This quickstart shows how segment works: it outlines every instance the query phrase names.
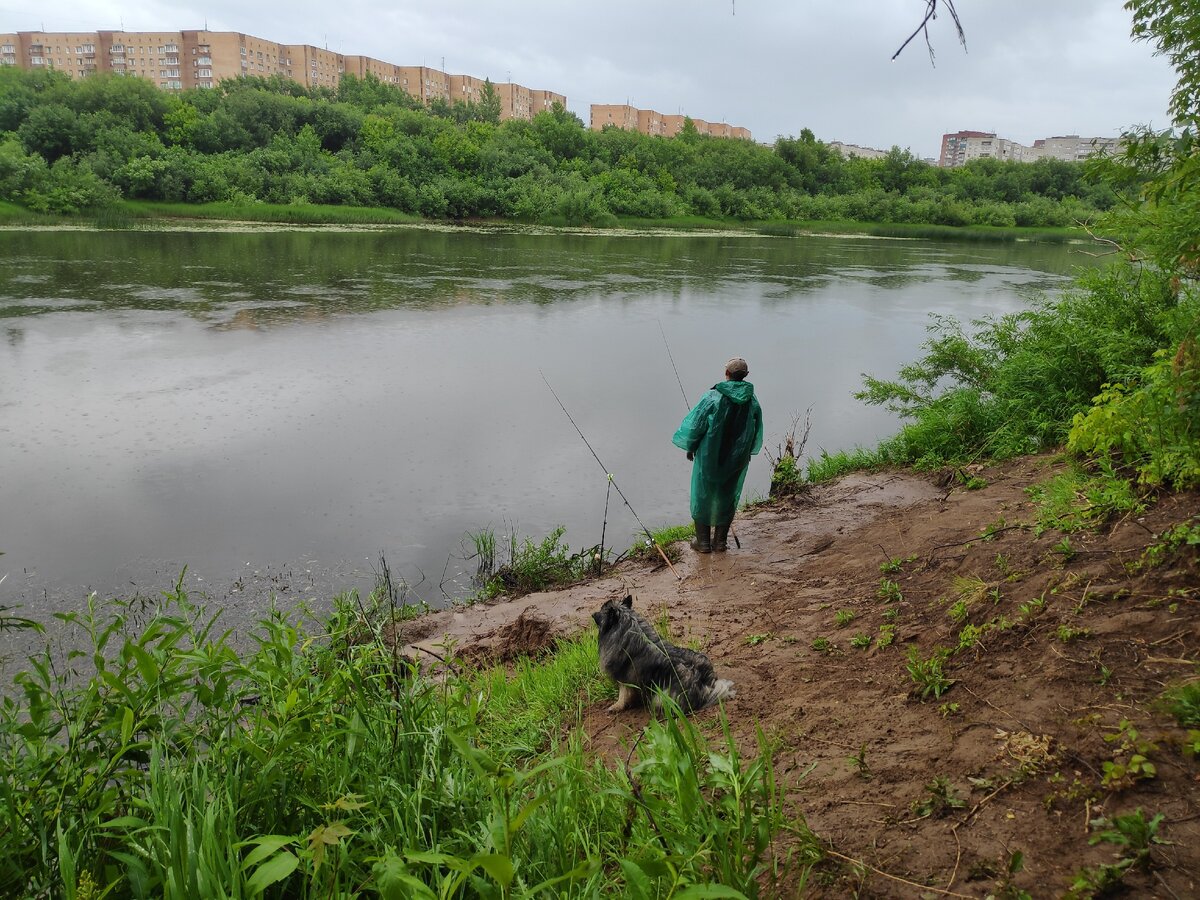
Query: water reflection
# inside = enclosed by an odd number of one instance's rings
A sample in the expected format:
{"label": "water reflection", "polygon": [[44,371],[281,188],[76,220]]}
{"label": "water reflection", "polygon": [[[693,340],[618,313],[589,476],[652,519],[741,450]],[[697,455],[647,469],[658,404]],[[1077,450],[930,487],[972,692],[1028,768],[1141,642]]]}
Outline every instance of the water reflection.
{"label": "water reflection", "polygon": [[[539,536],[562,523],[574,547],[598,541],[606,482],[539,379],[545,372],[647,523],[658,528],[687,518],[687,464],[668,440],[684,411],[659,328],[667,332],[678,369],[693,400],[716,379],[729,355],[746,356],[766,412],[768,445],[774,446],[794,415],[813,407],[812,452],[872,443],[896,428],[892,416],[849,399],[865,371],[888,376],[917,353],[931,311],[969,319],[1019,309],[1034,291],[1060,288],[1074,266],[1092,262],[1062,245],[951,245],[868,239],[490,233],[397,230],[372,232],[0,233],[0,312],[7,337],[0,349],[0,576],[0,603],[24,602],[35,615],[78,604],[88,588],[111,594],[165,587],[186,564],[190,581],[250,616],[276,594],[325,596],[346,586],[367,587],[380,551],[435,604],[459,587],[463,532],[487,526]],[[761,457],[752,465],[747,494],[766,491],[768,473]],[[617,520],[608,533],[632,541],[634,523]],[[291,575],[248,580],[251,571]]]}

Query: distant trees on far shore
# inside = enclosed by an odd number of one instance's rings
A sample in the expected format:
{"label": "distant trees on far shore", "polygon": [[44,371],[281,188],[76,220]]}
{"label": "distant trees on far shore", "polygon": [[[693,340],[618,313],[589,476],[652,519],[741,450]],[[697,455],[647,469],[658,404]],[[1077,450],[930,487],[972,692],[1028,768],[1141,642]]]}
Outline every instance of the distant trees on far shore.
{"label": "distant trees on far shore", "polygon": [[62,74],[0,68],[0,198],[36,211],[68,214],[112,204],[121,198],[182,202],[309,203],[390,208],[430,218],[495,218],[549,224],[614,224],[621,218],[663,220],[696,217],[741,221],[789,220],[1053,227],[1071,224],[1114,205],[1113,189],[1088,179],[1083,165],[1046,159],[1029,165],[982,159],[954,169],[938,169],[895,147],[882,159],[844,159],[806,129],[767,148],[748,141],[703,137],[690,128],[670,140],[611,128],[595,133],[562,107],[501,124],[494,92],[476,104],[438,102],[424,108],[406,92],[372,78],[345,77],[337,89],[307,89],[281,78],[224,81],[214,89],[168,94],[139,79],[100,75],[74,82]]}

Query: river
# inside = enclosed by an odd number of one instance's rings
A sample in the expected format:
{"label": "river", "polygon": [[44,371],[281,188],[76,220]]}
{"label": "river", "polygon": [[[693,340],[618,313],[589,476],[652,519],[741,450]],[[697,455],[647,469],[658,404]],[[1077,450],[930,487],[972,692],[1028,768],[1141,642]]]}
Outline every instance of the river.
{"label": "river", "polygon": [[[775,449],[795,417],[811,408],[810,453],[871,445],[897,428],[894,416],[851,399],[864,371],[886,377],[917,356],[931,313],[969,319],[1019,310],[1040,294],[1060,291],[1091,258],[1067,245],[952,243],[848,237],[537,233],[415,229],[116,232],[0,232],[0,602],[36,619],[80,606],[91,590],[105,596],[158,593],[186,571],[186,586],[247,617],[257,617],[275,597],[284,602],[372,586],[381,552],[416,597],[438,606],[470,589],[469,532],[485,528],[539,539],[560,524],[573,548],[599,541],[608,480],[546,386],[551,384],[644,523],[653,529],[687,521],[689,464],[669,440],[686,408],[668,348],[690,402],[719,379],[728,356],[744,356],[765,412],[767,447]],[[614,496],[608,519],[608,544],[627,548],[638,531],[634,518]],[[751,465],[744,499],[766,493],[770,469],[761,454]]]}

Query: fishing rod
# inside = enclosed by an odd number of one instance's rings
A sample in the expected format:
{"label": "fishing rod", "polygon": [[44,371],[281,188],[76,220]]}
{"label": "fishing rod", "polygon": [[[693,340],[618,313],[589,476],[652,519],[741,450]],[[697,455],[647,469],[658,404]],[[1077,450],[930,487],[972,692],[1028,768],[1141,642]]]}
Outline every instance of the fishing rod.
{"label": "fishing rod", "polygon": [[[674,361],[665,332],[660,320],[655,320],[658,322],[665,347],[673,369],[685,403],[685,407],[690,411],[691,405],[687,397],[677,368]],[[731,520],[730,527],[730,533],[734,539],[736,547],[740,550],[741,548],[740,539]]]}
{"label": "fishing rod", "polygon": [[657,320],[667,353],[679,385],[686,406],[690,411],[691,405],[687,397],[677,368],[670,349],[661,320]]}
{"label": "fishing rod", "polygon": [[540,368],[539,374],[561,408],[593,456],[606,474],[607,480],[616,491],[647,537],[649,542],[656,548],[664,561],[678,580],[682,580],[682,576],[677,572],[662,548],[642,521],[616,482],[615,477],[604,464],[545,376]]}

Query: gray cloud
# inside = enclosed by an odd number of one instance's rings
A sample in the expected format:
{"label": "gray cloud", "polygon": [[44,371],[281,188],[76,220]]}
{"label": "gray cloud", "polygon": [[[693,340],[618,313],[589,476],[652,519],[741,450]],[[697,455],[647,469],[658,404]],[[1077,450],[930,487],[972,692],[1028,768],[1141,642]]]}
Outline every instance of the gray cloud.
{"label": "gray cloud", "polygon": [[1054,134],[1111,135],[1137,123],[1166,127],[1168,95],[1175,78],[1166,62],[1129,38],[1130,21],[1119,0],[958,0],[956,5],[967,33],[967,52],[960,47],[947,14],[930,25],[937,59],[932,67],[920,36],[893,62],[890,57],[921,19],[925,0],[842,0],[830,4],[793,0],[655,0],[572,3],[525,0],[432,4],[398,0],[386,5],[362,0],[266,2],[157,0],[130,8],[113,0],[51,1],[35,9],[0,8],[4,30],[90,30],[122,27],[128,30],[173,30],[196,27],[244,32],[287,43],[307,43],[402,64],[443,65],[449,70],[566,93],[571,109],[587,122],[589,103],[626,103],[748,127],[762,142],[809,127],[821,138],[886,148],[896,144],[922,156],[935,156],[942,132],[964,129],[991,130],[1024,143]]}

